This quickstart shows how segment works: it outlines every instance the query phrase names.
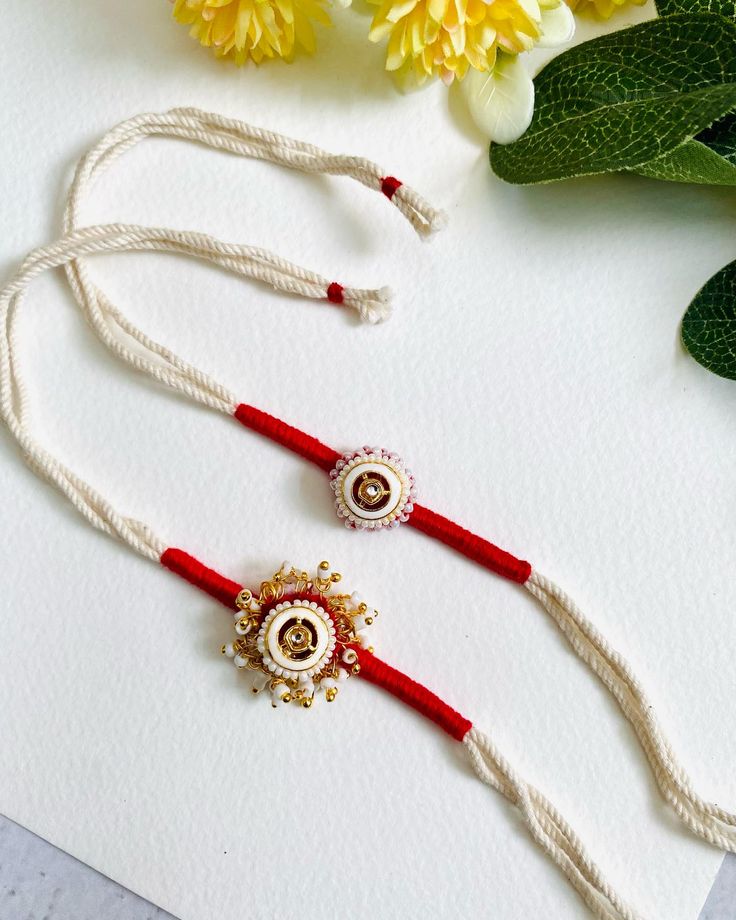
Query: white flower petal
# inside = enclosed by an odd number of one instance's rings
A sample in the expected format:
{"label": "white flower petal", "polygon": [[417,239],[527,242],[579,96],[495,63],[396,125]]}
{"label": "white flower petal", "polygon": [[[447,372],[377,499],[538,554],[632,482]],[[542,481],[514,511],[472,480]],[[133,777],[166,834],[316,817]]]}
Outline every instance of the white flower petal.
{"label": "white flower petal", "polygon": [[534,106],[534,89],[533,82],[519,56],[499,54],[493,70],[484,74],[472,68],[461,83],[471,116],[480,130],[496,143],[507,144],[519,138],[526,130],[532,118]]}
{"label": "white flower petal", "polygon": [[541,12],[539,4],[536,0],[518,0],[519,4],[524,11],[534,22],[539,23],[541,16]]}
{"label": "white flower petal", "polygon": [[538,47],[552,48],[567,44],[573,38],[575,31],[575,19],[571,8],[564,2],[560,2],[556,8],[541,10],[541,37],[537,43]]}

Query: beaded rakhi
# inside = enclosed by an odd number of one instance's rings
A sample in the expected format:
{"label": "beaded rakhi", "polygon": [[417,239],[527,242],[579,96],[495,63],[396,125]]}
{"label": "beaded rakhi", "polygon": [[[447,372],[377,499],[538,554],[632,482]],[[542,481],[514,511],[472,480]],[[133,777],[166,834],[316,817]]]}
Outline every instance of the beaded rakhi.
{"label": "beaded rakhi", "polygon": [[526,588],[550,615],[577,654],[603,682],[634,729],[664,798],[691,831],[717,847],[736,852],[736,816],[700,797],[676,759],[652,707],[628,663],[607,642],[566,593],[524,561],[417,502],[414,477],[399,456],[379,446],[340,452],[265,412],[237,400],[224,387],[152,339],[130,322],[90,280],[83,257],[97,252],[162,251],[193,255],[287,292],[354,308],[365,321],[385,320],[391,307],[386,289],[356,289],[322,277],[258,248],[226,243],[203,234],[120,224],[78,228],[78,210],[83,191],[116,157],[144,137],[159,135],[188,139],[239,155],[260,158],[305,171],[348,176],[386,196],[422,236],[440,227],[443,217],[415,192],[368,160],[330,155],[315,147],[212,114],[183,108],[159,115],[141,115],[113,129],[79,164],[67,202],[62,240],[30,254],[0,295],[0,412],[31,468],[62,491],[94,527],[121,539],[143,556],[159,563],[210,595],[233,612],[235,637],[222,648],[239,671],[249,674],[252,690],[268,689],[273,706],[294,702],[308,710],[320,696],[331,702],[351,674],[379,686],[430,719],[465,748],[478,777],[518,807],[535,841],[548,853],[594,913],[605,920],[631,920],[638,915],[619,898],[556,809],[532,786],[520,778],[486,735],[429,690],[376,657],[368,631],[377,612],[348,588],[325,561],[311,573],[286,562],[256,589],[227,578],[185,552],[156,537],[147,525],[117,512],[106,499],[36,442],[27,425],[14,322],[31,279],[54,266],[64,266],[77,302],[98,337],[116,356],[184,395],[222,413],[317,465],[328,475],[338,516],[351,529],[386,531],[403,524],[436,539],[485,568]]}

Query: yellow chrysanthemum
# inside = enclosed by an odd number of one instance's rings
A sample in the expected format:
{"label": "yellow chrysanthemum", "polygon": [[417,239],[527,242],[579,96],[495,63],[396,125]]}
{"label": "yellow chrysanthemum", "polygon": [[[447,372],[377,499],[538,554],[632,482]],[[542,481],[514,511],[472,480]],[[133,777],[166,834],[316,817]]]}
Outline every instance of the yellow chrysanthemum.
{"label": "yellow chrysanthemum", "polygon": [[328,0],[174,0],[173,14],[178,22],[191,26],[190,34],[204,46],[213,48],[217,57],[229,57],[241,66],[250,59],[259,64],[264,58],[291,58],[298,46],[311,53],[316,46],[312,20],[330,26],[330,18],[325,10]]}
{"label": "yellow chrysanthemum", "polygon": [[640,6],[647,2],[647,0],[566,0],[571,9],[576,13],[592,13],[596,16],[602,19],[608,19],[616,10],[629,5],[635,5]]}
{"label": "yellow chrysanthemum", "polygon": [[461,80],[470,68],[485,72],[493,69],[497,50],[517,53],[531,49],[540,37],[541,9],[557,7],[561,0],[491,0],[383,0],[373,20],[369,36],[374,42],[388,37],[386,69],[423,83],[428,77],[439,76],[448,84],[456,77]]}

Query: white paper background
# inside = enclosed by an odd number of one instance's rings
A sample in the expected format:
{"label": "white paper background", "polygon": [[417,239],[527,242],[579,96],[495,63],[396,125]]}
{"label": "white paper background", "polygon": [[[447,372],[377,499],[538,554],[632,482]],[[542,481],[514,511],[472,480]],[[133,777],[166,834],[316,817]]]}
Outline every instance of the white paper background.
{"label": "white paper background", "polygon": [[[734,388],[687,358],[678,342],[679,319],[696,289],[733,256],[733,193],[615,176],[530,189],[504,186],[488,170],[485,146],[442,86],[401,98],[381,71],[382,50],[365,43],[366,19],[355,13],[340,15],[315,60],[242,71],[217,66],[170,21],[167,3],[60,1],[4,9],[1,267],[6,278],[28,249],[57,235],[64,187],[76,158],[112,124],[140,111],[195,104],[378,161],[450,211],[450,227],[424,246],[385,201],[345,180],[303,176],[172,142],[150,141],[127,155],[99,185],[84,218],[169,224],[270,247],[306,266],[358,285],[391,284],[397,293],[397,315],[382,328],[363,327],[323,304],[305,304],[181,258],[134,256],[97,259],[93,273],[137,322],[253,403],[343,448],[369,441],[401,451],[416,472],[424,502],[531,560],[574,594],[640,673],[699,791],[724,805],[736,805],[734,683]],[[217,653],[231,622],[216,604],[93,530],[24,467],[11,439],[2,436],[0,499],[5,512],[0,659],[0,811],[185,920],[314,917],[586,917],[578,899],[530,840],[513,812],[472,777],[456,744],[373,688],[353,681],[332,707],[273,712],[265,700],[253,700]],[[334,520],[325,477],[290,454],[130,373],[106,353],[82,322],[59,274],[36,283],[21,327],[34,426],[48,445],[124,510],[233,577],[258,580],[287,556],[308,566],[327,557],[383,611],[375,640],[379,654],[418,677],[488,730],[524,775],[542,788],[575,826],[613,882],[648,917],[689,920],[698,914],[721,858],[684,832],[663,805],[630,730],[608,697],[564,644],[533,599],[409,529],[381,536],[348,533]]]}

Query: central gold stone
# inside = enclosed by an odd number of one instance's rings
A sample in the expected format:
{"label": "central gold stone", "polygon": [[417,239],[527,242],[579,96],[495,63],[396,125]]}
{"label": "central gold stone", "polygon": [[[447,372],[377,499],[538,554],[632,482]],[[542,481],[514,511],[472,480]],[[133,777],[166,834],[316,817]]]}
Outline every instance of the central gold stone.
{"label": "central gold stone", "polygon": [[308,624],[303,623],[302,618],[297,618],[294,622],[287,624],[280,637],[280,645],[284,653],[290,657],[295,658],[301,657],[306,652],[311,652],[315,650],[315,637]]}
{"label": "central gold stone", "polygon": [[387,487],[388,483],[383,478],[376,475],[365,474],[358,483],[357,496],[359,503],[365,507],[371,508],[384,500],[389,491]]}

